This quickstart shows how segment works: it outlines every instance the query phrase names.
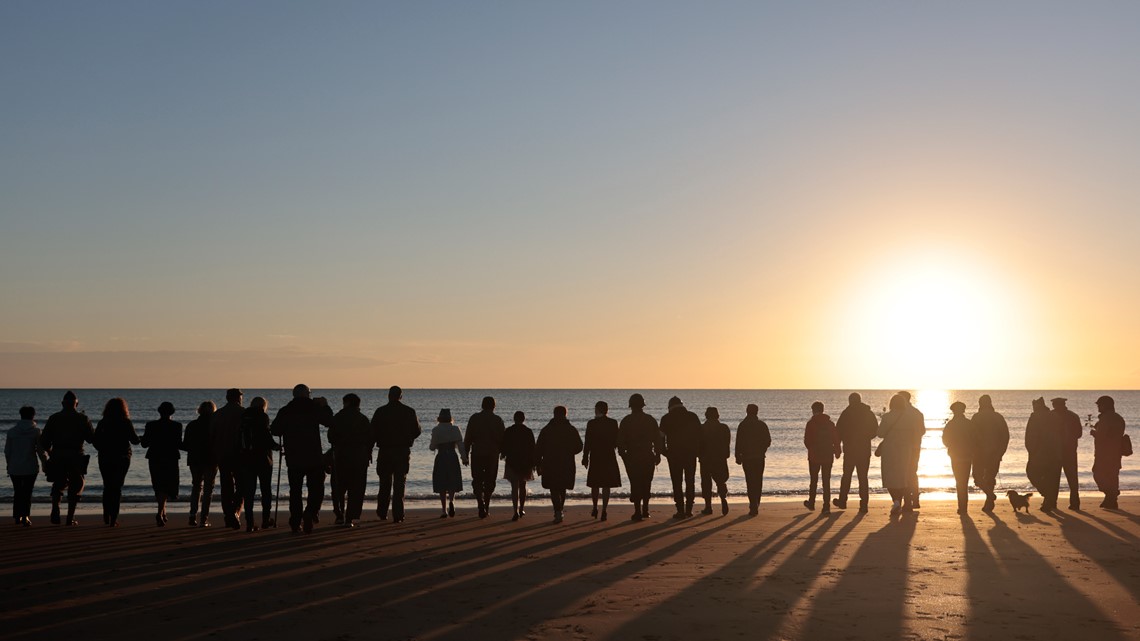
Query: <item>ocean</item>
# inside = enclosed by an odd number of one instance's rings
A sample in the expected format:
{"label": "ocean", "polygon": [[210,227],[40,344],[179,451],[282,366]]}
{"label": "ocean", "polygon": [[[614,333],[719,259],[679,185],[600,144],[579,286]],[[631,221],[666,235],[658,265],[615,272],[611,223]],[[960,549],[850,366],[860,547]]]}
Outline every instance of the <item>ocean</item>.
{"label": "ocean", "polygon": [[[498,412],[509,426],[514,411],[522,410],[535,434],[548,422],[555,405],[567,406],[570,420],[582,434],[598,400],[609,402],[611,416],[618,419],[627,414],[628,397],[636,391],[645,395],[648,413],[660,419],[671,396],[678,395],[690,409],[703,418],[705,407],[718,407],[722,420],[735,432],[749,402],[760,406],[760,416],[771,428],[773,443],[768,453],[764,483],[765,495],[783,496],[805,494],[810,484],[802,433],[813,401],[821,401],[834,420],[846,405],[849,392],[858,391],[875,411],[881,414],[894,390],[651,390],[514,389],[492,390],[442,389],[409,389],[404,392],[404,402],[417,410],[424,432],[414,446],[406,492],[412,501],[438,501],[431,488],[432,453],[428,448],[429,433],[441,408],[450,408],[459,428],[465,429],[467,417],[478,410],[483,396],[494,396]],[[1116,399],[1117,410],[1131,427],[1140,419],[1140,391],[1004,391],[914,390],[915,404],[925,415],[927,428],[920,465],[920,484],[925,492],[953,492],[953,478],[940,435],[952,402],[962,400],[972,416],[980,394],[990,393],[997,411],[1005,415],[1011,431],[1010,447],[1000,467],[999,488],[1029,491],[1025,472],[1024,429],[1034,397],[1068,397],[1070,408],[1084,419],[1096,415],[1095,399],[1106,392]],[[77,389],[81,408],[96,423],[105,401],[117,395],[126,400],[140,436],[146,422],[157,418],[156,408],[163,401],[171,401],[177,409],[174,419],[185,424],[194,418],[198,404],[206,400],[224,404],[224,389]],[[35,406],[40,427],[58,408],[64,390],[32,389],[0,390],[0,438],[5,438],[23,405]],[[154,500],[143,450],[137,447],[124,490],[124,503],[146,503]],[[362,409],[367,415],[386,402],[387,390],[313,389],[314,395],[326,396],[335,410],[340,410],[342,396],[352,390],[362,397]],[[1080,487],[1094,501],[1095,485],[1092,478],[1093,441],[1086,431],[1079,444]],[[267,398],[271,416],[292,397],[289,389],[244,389],[247,404],[255,395]],[[103,487],[92,447],[87,450],[92,455],[84,501],[89,509],[98,504]],[[1125,490],[1140,490],[1140,466],[1135,458],[1125,458],[1120,487]],[[652,488],[656,496],[669,496],[672,490],[665,462],[657,468]],[[730,458],[729,492],[735,496],[745,496],[743,470]],[[581,467],[572,497],[589,496],[585,469]],[[34,499],[38,502],[48,501],[49,486],[41,474],[36,483]],[[878,459],[872,459],[870,478],[873,491],[881,492]],[[189,469],[182,465],[182,502],[188,498]],[[11,483],[0,483],[0,501],[12,501]],[[836,461],[831,486],[838,491],[841,464]],[[368,495],[375,501],[376,473],[370,472]],[[544,496],[539,480],[530,483],[531,495]],[[506,497],[509,483],[500,480],[496,494]],[[615,496],[626,496],[629,485],[623,469],[623,486]],[[6,463],[0,460],[0,473],[7,477]]]}

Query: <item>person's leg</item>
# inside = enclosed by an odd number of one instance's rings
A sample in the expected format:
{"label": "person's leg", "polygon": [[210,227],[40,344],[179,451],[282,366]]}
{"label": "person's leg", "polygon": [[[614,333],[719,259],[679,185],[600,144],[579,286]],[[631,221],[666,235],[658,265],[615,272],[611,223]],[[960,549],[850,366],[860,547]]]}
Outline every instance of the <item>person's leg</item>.
{"label": "person's leg", "polygon": [[676,509],[675,517],[682,517],[684,514],[684,468],[680,455],[675,455],[667,458],[668,465],[672,487],[672,494]]}
{"label": "person's leg", "polygon": [[705,462],[701,460],[700,464],[701,494],[705,504],[703,514],[712,514],[711,502],[712,498],[712,489],[713,481],[712,476]]}
{"label": "person's leg", "polygon": [[262,508],[261,523],[261,527],[267,528],[273,525],[271,516],[274,496],[273,493],[272,475],[273,469],[270,465],[266,465],[259,470],[257,475],[261,493],[261,502]]}
{"label": "person's leg", "polygon": [[695,500],[695,480],[697,461],[696,457],[691,457],[685,461],[684,472],[685,476],[686,500],[685,510],[686,516],[692,516],[693,508]]}
{"label": "person's leg", "polygon": [[830,496],[831,492],[830,487],[830,479],[833,462],[833,459],[829,458],[820,463],[820,480],[822,488],[822,504],[821,513],[825,514],[830,513],[830,509],[831,501]]}
{"label": "person's leg", "polygon": [[447,492],[440,492],[439,496],[441,504],[441,509],[445,517],[447,513]]}
{"label": "person's leg", "polygon": [[519,513],[521,514],[525,512],[525,504],[528,496],[527,481],[523,480],[519,482]]}
{"label": "person's leg", "polygon": [[592,510],[591,515],[596,517],[598,513],[598,505],[600,490],[600,488],[596,487],[591,487],[591,492]]}
{"label": "person's leg", "polygon": [[191,475],[191,482],[189,504],[189,521],[191,526],[197,526],[197,516],[201,499],[203,468],[199,465],[193,465],[189,467]]}
{"label": "person's leg", "polygon": [[203,527],[207,526],[212,500],[212,496],[215,486],[215,480],[217,473],[217,467],[211,464],[208,464],[203,467],[202,482],[202,494],[200,498],[200,516],[199,525]]}
{"label": "person's leg", "polygon": [[602,518],[605,519],[607,514],[607,510],[610,497],[611,489],[608,487],[604,487],[602,490]]}
{"label": "person's leg", "polygon": [[256,491],[257,477],[256,473],[251,470],[243,468],[238,475],[237,484],[237,491],[240,495],[246,508],[245,512],[246,530],[250,532],[254,531],[256,527],[254,520],[254,510],[249,508],[254,504]]}
{"label": "person's leg", "polygon": [[359,462],[352,471],[351,476],[351,484],[348,489],[348,518],[354,521],[359,520],[362,516],[364,496],[365,496],[368,467],[367,462]]}
{"label": "person's leg", "polygon": [[951,458],[951,465],[952,471],[955,481],[957,503],[957,509],[959,514],[965,514],[968,506],[968,481],[970,466],[970,462],[966,460]]}
{"label": "person's leg", "polygon": [[85,479],[82,469],[76,468],[72,473],[68,481],[68,499],[67,522],[69,524],[75,523],[75,513],[79,502],[80,502],[85,485]]}
{"label": "person's leg", "polygon": [[484,495],[484,511],[489,513],[489,508],[498,479],[498,457],[493,456],[486,459],[486,473],[484,477],[485,488]]}
{"label": "person's leg", "polygon": [[870,463],[870,453],[863,456],[858,457],[855,462],[855,466],[858,477],[860,504],[860,510],[866,511],[869,499],[869,488],[868,475]]}
{"label": "person's leg", "polygon": [[1074,450],[1070,452],[1066,452],[1063,462],[1063,469],[1067,482],[1069,490],[1069,499],[1070,509],[1079,510],[1080,506],[1077,452]]}
{"label": "person's leg", "polygon": [[125,477],[129,468],[129,460],[110,460],[104,475],[105,511],[108,524],[115,525],[120,514],[122,489],[125,482]]}
{"label": "person's leg", "polygon": [[65,471],[60,471],[58,477],[52,482],[51,495],[51,507],[50,520],[52,524],[60,524],[60,506],[64,492],[66,491],[68,483]]}
{"label": "person's leg", "polygon": [[103,524],[110,524],[110,509],[111,495],[110,486],[111,468],[109,458],[98,457],[98,465],[104,486],[104,490],[101,501],[102,507]]}
{"label": "person's leg", "polygon": [[856,458],[846,451],[843,455],[842,464],[841,482],[839,491],[839,495],[836,502],[836,506],[845,509],[850,490],[852,475],[856,465]]}
{"label": "person's leg", "polygon": [[377,469],[379,479],[378,483],[377,504],[377,515],[383,520],[387,520],[391,501],[392,481],[393,481],[392,470],[383,454],[379,454]]}
{"label": "person's leg", "polygon": [[36,475],[20,475],[18,476],[12,476],[14,499],[13,500],[13,516],[18,521],[22,521],[23,519],[30,518],[30,512],[31,496]]}
{"label": "person's leg", "polygon": [[303,496],[305,476],[304,472],[300,468],[292,467],[288,467],[287,472],[289,487],[289,525],[294,532],[299,531],[302,524],[302,514],[304,510]]}
{"label": "person's leg", "polygon": [[819,463],[809,461],[809,474],[810,478],[809,497],[805,504],[808,509],[814,509],[816,501],[818,483],[818,479],[820,467]]}
{"label": "person's leg", "polygon": [[316,521],[319,517],[324,497],[325,481],[325,471],[322,465],[321,467],[316,467],[308,471],[307,487],[308,491],[308,498],[306,508],[306,514],[311,520]]}
{"label": "person's leg", "polygon": [[395,462],[394,468],[393,489],[393,513],[394,519],[398,522],[402,522],[405,517],[404,501],[406,488],[406,478],[410,468],[410,452],[401,452]]}

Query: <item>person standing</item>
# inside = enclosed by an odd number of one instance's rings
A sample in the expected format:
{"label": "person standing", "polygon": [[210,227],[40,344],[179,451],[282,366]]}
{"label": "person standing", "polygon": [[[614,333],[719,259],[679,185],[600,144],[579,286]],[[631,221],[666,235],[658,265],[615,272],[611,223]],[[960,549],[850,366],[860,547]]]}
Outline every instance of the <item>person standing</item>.
{"label": "person standing", "polygon": [[361,400],[357,394],[349,393],[342,398],[342,410],[334,416],[333,424],[328,431],[328,439],[334,454],[334,472],[338,480],[338,491],[345,498],[343,516],[340,524],[350,528],[361,518],[368,471],[375,443],[375,434],[371,423],[366,415],[360,410]]}
{"label": "person standing", "polygon": [[758,511],[762,496],[766,454],[771,445],[770,431],[766,423],[758,418],[758,405],[749,403],[746,408],[746,416],[737,427],[735,451],[735,461],[743,468],[749,502],[749,515],[754,517],[758,515]]}
{"label": "person standing", "polygon": [[169,500],[177,500],[179,493],[179,462],[181,458],[182,424],[171,419],[176,410],[171,402],[162,402],[157,410],[160,416],[159,420],[147,422],[141,440],[141,445],[147,449],[146,457],[148,461],[152,485],[157,503],[156,524],[160,527],[164,527],[167,521],[166,506]]}
{"label": "person standing", "polygon": [[624,462],[631,487],[630,499],[634,506],[633,520],[638,521],[650,517],[649,506],[654,469],[660,462],[664,447],[662,437],[656,419],[644,412],[645,402],[642,394],[634,393],[630,398],[628,403],[631,413],[622,419],[619,425],[617,448]]}
{"label": "person standing", "polygon": [[909,405],[908,396],[901,392],[891,397],[889,404],[889,410],[880,421],[877,435],[883,439],[877,452],[881,457],[881,476],[883,485],[888,491],[892,499],[891,516],[896,515],[903,510],[912,511],[916,490],[914,481],[916,452],[916,444],[920,443],[922,435],[925,431],[923,415]]}
{"label": "person standing", "polygon": [[699,457],[702,495],[705,505],[702,514],[709,515],[713,514],[712,503],[712,492],[714,481],[720,500],[722,515],[726,515],[729,510],[727,499],[727,481],[729,477],[728,460],[731,450],[731,432],[727,425],[720,422],[718,407],[708,407],[705,412],[706,420],[701,426],[701,436]]}
{"label": "person standing", "polygon": [[117,527],[120,510],[122,490],[133,456],[133,446],[141,443],[129,415],[129,408],[123,398],[112,398],[105,405],[102,416],[95,429],[93,443],[98,455],[98,464],[103,482],[103,523],[112,527]]}
{"label": "person standing", "polygon": [[74,515],[83,492],[89,457],[85,452],[84,443],[93,443],[94,431],[91,422],[85,414],[78,411],[78,399],[74,392],[67,391],[62,400],[62,409],[48,418],[40,438],[40,449],[49,456],[45,469],[48,481],[52,482],[50,523],[59,525],[61,521],[60,506],[65,490],[68,498],[66,523],[70,526],[78,525]]}
{"label": "person standing", "polygon": [[[905,404],[904,410],[910,415],[910,420],[913,428],[910,433],[912,439],[909,466],[911,471],[908,486],[909,507],[916,510],[920,508],[920,495],[921,491],[918,474],[920,463],[923,437],[926,431],[924,414],[911,404],[912,396],[908,391],[897,392]],[[904,509],[908,506],[904,500]]]}
{"label": "person standing", "polygon": [[808,452],[810,482],[809,499],[804,501],[804,506],[810,510],[815,510],[818,483],[822,485],[822,503],[821,514],[830,514],[830,477],[833,461],[842,455],[842,445],[835,425],[824,411],[823,402],[816,401],[811,404],[812,417],[805,425],[804,444]]}
{"label": "person standing", "polygon": [[965,415],[966,405],[959,400],[950,405],[952,415],[943,429],[942,440],[951,462],[952,471],[955,479],[957,499],[957,513],[964,516],[967,512],[970,472],[980,440],[976,427]]}
{"label": "person standing", "polygon": [[1115,403],[1112,397],[1105,395],[1096,400],[1099,414],[1097,422],[1090,432],[1094,439],[1094,454],[1093,475],[1099,491],[1103,492],[1105,499],[1099,506],[1106,509],[1118,509],[1119,483],[1119,476],[1124,449],[1124,442],[1126,426],[1123,418],[1115,410]]}
{"label": "person standing", "polygon": [[1044,499],[1040,510],[1047,512],[1056,510],[1063,456],[1063,427],[1058,421],[1058,417],[1047,409],[1044,399],[1039,397],[1032,402],[1033,411],[1027,422],[1024,439],[1028,457],[1026,472],[1029,481]]}
{"label": "person standing", "polygon": [[556,406],[553,411],[553,418],[540,432],[535,445],[535,467],[542,479],[542,486],[549,491],[554,512],[554,524],[562,523],[564,518],[564,508],[568,490],[574,487],[576,479],[575,456],[583,450],[583,443],[577,429],[567,419],[567,409],[563,406]]}
{"label": "person standing", "polygon": [[[430,437],[429,450],[436,452],[432,474],[433,492],[439,494],[442,512],[441,518],[455,517],[454,498],[455,493],[461,491],[463,486],[460,465],[460,457],[458,451],[462,447],[463,437],[458,426],[454,425],[450,409],[445,408],[440,411],[437,420],[437,424],[432,430]],[[464,466],[468,463],[465,452],[463,458]]]}
{"label": "person standing", "polygon": [[[271,434],[282,438],[282,446],[287,467],[290,490],[290,527],[293,532],[311,533],[314,525],[319,519],[319,514],[324,495],[325,472],[320,427],[333,425],[333,413],[324,397],[313,398],[307,385],[299,384],[293,388],[293,399],[279,410],[271,425]],[[306,487],[308,493],[306,502],[303,497]]]}
{"label": "person standing", "polygon": [[495,414],[496,403],[493,397],[488,396],[483,398],[480,411],[470,417],[464,437],[464,452],[470,463],[473,492],[477,501],[479,518],[486,518],[489,514],[489,505],[497,481],[500,450],[505,428],[502,418]]}
{"label": "person standing", "polygon": [[[187,424],[184,431],[181,449],[187,453],[187,465],[191,473],[192,482],[188,522],[190,526],[209,527],[209,512],[217,471],[216,463],[212,459],[209,429],[216,407],[212,401],[205,401],[199,405],[197,411],[198,417]],[[197,519],[199,507],[201,507],[201,521]]]}
{"label": "person standing", "polygon": [[1057,423],[1061,426],[1062,442],[1062,467],[1069,489],[1069,509],[1076,511],[1080,509],[1078,466],[1078,459],[1077,452],[1079,441],[1083,434],[1083,429],[1080,417],[1066,406],[1067,399],[1059,397],[1051,400],[1052,410],[1057,419]]}
{"label": "person standing", "polygon": [[25,527],[31,527],[30,512],[32,494],[35,482],[40,470],[40,463],[43,456],[39,446],[41,433],[34,420],[36,410],[30,406],[24,406],[19,409],[20,420],[8,431],[5,441],[4,451],[7,470],[13,484],[13,517],[16,523]]}
{"label": "person standing", "polygon": [[849,404],[841,413],[836,423],[836,428],[839,435],[843,452],[843,465],[839,497],[833,500],[833,505],[845,510],[850,490],[853,472],[857,473],[860,503],[859,511],[864,513],[868,512],[869,491],[868,474],[871,455],[873,450],[872,443],[878,428],[878,421],[874,413],[868,405],[862,402],[860,393],[850,393]]}
{"label": "person standing", "polygon": [[977,446],[973,463],[974,484],[985,493],[987,497],[982,512],[993,512],[996,500],[996,478],[1000,468],[1001,461],[1007,449],[1010,437],[1007,423],[1004,416],[994,410],[990,395],[982,395],[979,399],[979,409],[971,419],[977,435]]}
{"label": "person standing", "polygon": [[600,493],[602,501],[600,520],[605,521],[608,517],[607,512],[611,489],[621,487],[622,483],[616,454],[619,426],[616,420],[608,417],[608,404],[604,401],[598,401],[595,405],[595,417],[587,423],[584,442],[582,463],[587,469],[587,486],[591,488],[592,509],[591,515],[594,519],[599,517],[598,502]]}
{"label": "person standing", "polygon": [[267,529],[276,525],[270,516],[274,497],[272,482],[273,460],[273,452],[280,449],[280,445],[272,438],[267,401],[261,397],[255,397],[248,408],[244,410],[240,424],[238,445],[239,489],[245,507],[246,523],[246,532],[253,532],[259,530],[255,523],[254,507],[258,485],[260,482],[262,512],[261,529]]}
{"label": "person standing", "polygon": [[386,521],[390,502],[394,523],[405,521],[404,502],[406,479],[410,466],[410,449],[422,432],[415,410],[402,403],[402,389],[393,385],[388,394],[389,402],[375,411],[372,421],[375,441],[378,449],[377,466],[379,481],[377,515]]}
{"label": "person standing", "polygon": [[504,460],[504,479],[510,483],[513,514],[512,521],[516,521],[525,515],[525,505],[528,492],[527,483],[534,478],[533,474],[535,465],[535,438],[533,432],[525,423],[526,417],[524,412],[516,411],[513,416],[513,424],[506,429],[503,436],[499,457]]}
{"label": "person standing", "polygon": [[674,396],[668,402],[669,410],[661,420],[661,432],[664,438],[664,454],[669,464],[669,470],[673,488],[673,496],[677,511],[673,519],[691,518],[695,496],[695,481],[696,465],[701,445],[701,423],[697,415],[686,408],[678,397]]}
{"label": "person standing", "polygon": [[234,529],[240,528],[240,515],[242,508],[242,500],[237,489],[237,481],[239,470],[237,446],[241,420],[244,410],[242,389],[232,388],[226,391],[226,404],[214,413],[210,423],[210,433],[212,460],[218,467],[218,473],[225,526]]}

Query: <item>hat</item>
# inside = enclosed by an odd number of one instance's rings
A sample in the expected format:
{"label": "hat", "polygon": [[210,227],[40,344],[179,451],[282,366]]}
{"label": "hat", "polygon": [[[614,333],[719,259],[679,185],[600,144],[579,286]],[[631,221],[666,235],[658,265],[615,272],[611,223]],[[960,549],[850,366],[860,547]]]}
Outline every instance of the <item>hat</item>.
{"label": "hat", "polygon": [[956,401],[950,405],[951,411],[959,411],[964,412],[966,409],[966,404],[960,401]]}
{"label": "hat", "polygon": [[683,405],[681,400],[678,396],[674,396],[669,399],[668,404],[668,408],[671,409],[676,406]]}
{"label": "hat", "polygon": [[646,404],[642,394],[636,393],[631,395],[628,403],[630,408],[644,408]]}
{"label": "hat", "polygon": [[1064,403],[1068,400],[1066,398],[1058,397],[1051,399],[1052,404]]}
{"label": "hat", "polygon": [[443,423],[448,423],[452,422],[452,417],[450,408],[445,408],[441,409],[437,421]]}
{"label": "hat", "polygon": [[1114,399],[1110,396],[1105,395],[1098,398],[1095,405],[1102,406],[1106,406],[1114,409]]}

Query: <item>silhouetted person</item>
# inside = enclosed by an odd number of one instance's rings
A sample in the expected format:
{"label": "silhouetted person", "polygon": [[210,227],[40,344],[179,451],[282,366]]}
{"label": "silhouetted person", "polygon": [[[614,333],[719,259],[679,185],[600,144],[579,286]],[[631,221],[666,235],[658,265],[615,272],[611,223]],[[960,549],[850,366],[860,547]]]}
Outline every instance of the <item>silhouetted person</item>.
{"label": "silhouetted person", "polygon": [[377,514],[382,520],[386,520],[390,503],[394,522],[398,523],[404,521],[404,502],[406,479],[410,466],[410,449],[422,431],[415,410],[402,403],[402,389],[393,385],[388,394],[389,402],[375,411],[372,422],[377,449],[377,469],[379,480]]}
{"label": "silhouetted person", "polygon": [[700,452],[701,442],[701,422],[698,416],[686,408],[678,397],[674,396],[669,401],[669,411],[662,417],[660,430],[664,438],[664,455],[668,461],[673,490],[673,496],[677,511],[672,518],[680,519],[692,516],[695,493],[695,479],[697,458]]}
{"label": "silhouetted person", "polygon": [[[279,410],[271,425],[271,434],[282,437],[282,446],[286,463],[290,488],[290,528],[295,533],[303,531],[308,535],[319,518],[319,514],[324,495],[325,471],[320,426],[332,426],[333,413],[324,397],[312,398],[309,388],[301,383],[293,388],[293,399]],[[307,487],[307,502],[303,501],[303,493]]]}
{"label": "silhouetted person", "polygon": [[535,438],[533,432],[525,423],[525,413],[517,410],[513,416],[514,423],[505,430],[502,441],[500,455],[504,462],[504,478],[510,482],[513,513],[512,521],[516,521],[525,515],[525,505],[527,497],[527,482],[532,480],[535,463]]}
{"label": "silhouetted person", "polygon": [[[184,431],[181,449],[187,453],[187,465],[191,473],[191,488],[189,512],[189,526],[210,527],[208,519],[213,490],[217,473],[217,467],[212,457],[210,435],[209,430],[216,408],[212,401],[205,401],[199,405],[197,411],[198,417],[187,424]],[[196,517],[201,506],[201,521]]]}
{"label": "silhouetted person", "polygon": [[536,469],[542,479],[542,486],[549,491],[554,512],[554,523],[562,523],[564,516],[564,510],[567,492],[574,487],[576,479],[576,455],[583,451],[583,443],[577,429],[567,420],[567,409],[563,406],[556,406],[553,411],[553,418],[540,432],[536,441],[535,452]]}
{"label": "silhouetted person", "polygon": [[809,498],[803,503],[810,511],[815,509],[818,483],[822,485],[822,503],[821,514],[830,514],[830,478],[833,461],[841,456],[842,451],[840,438],[835,425],[824,411],[823,403],[816,401],[811,404],[812,418],[805,424],[804,443],[808,453],[810,480]]}
{"label": "silhouetted person", "polygon": [[68,498],[66,524],[78,525],[73,515],[82,496],[89,457],[85,453],[84,443],[93,443],[94,430],[88,417],[77,410],[78,400],[73,391],[67,391],[62,399],[62,410],[49,417],[41,434],[40,449],[49,455],[45,471],[47,478],[52,484],[51,496],[52,504],[50,518],[52,524],[60,524],[60,504],[65,490]]}
{"label": "silhouetted person", "polygon": [[1114,399],[1109,396],[1101,396],[1096,402],[1099,414],[1097,422],[1090,432],[1094,439],[1094,453],[1093,476],[1099,490],[1106,496],[1100,507],[1108,509],[1118,509],[1119,483],[1119,475],[1124,448],[1125,423],[1122,417],[1116,412]]}
{"label": "silhouetted person", "polygon": [[1058,424],[1061,425],[1062,441],[1062,467],[1069,489],[1069,510],[1080,510],[1080,505],[1077,450],[1079,440],[1083,434],[1083,427],[1079,416],[1066,407],[1067,399],[1058,397],[1051,400],[1052,412],[1056,415]]}
{"label": "silhouetted person", "polygon": [[39,473],[41,461],[43,457],[39,444],[41,433],[34,420],[36,410],[28,405],[19,409],[20,420],[7,432],[4,449],[7,471],[13,483],[13,517],[16,523],[28,527],[32,525],[30,518],[31,499],[35,481]]}
{"label": "silhouetted person", "polygon": [[978,445],[976,449],[973,465],[975,485],[985,493],[987,498],[983,507],[983,512],[990,512],[995,508],[996,495],[995,491],[997,475],[1000,469],[1001,461],[1007,449],[1010,436],[1008,426],[1004,416],[994,410],[991,397],[983,394],[979,399],[979,409],[971,419],[976,431]]}
{"label": "silhouetted person", "polygon": [[[441,410],[430,436],[429,450],[436,452],[432,476],[433,491],[440,496],[442,512],[441,518],[455,517],[454,493],[462,491],[463,485],[460,464],[460,452],[462,448],[463,437],[458,426],[454,425],[450,409],[446,408]],[[465,452],[462,457],[464,465],[468,463]]]}
{"label": "silhouetted person", "polygon": [[239,519],[242,506],[242,500],[237,489],[237,480],[239,471],[237,445],[241,419],[244,409],[242,405],[243,393],[240,389],[232,388],[226,391],[226,404],[215,412],[210,424],[210,436],[213,461],[217,464],[223,514],[226,527],[237,529],[241,526]]}
{"label": "silhouetted person", "polygon": [[869,406],[861,401],[861,394],[851,393],[849,397],[849,404],[841,413],[836,424],[843,451],[843,465],[839,497],[832,502],[838,508],[845,509],[850,490],[853,472],[857,473],[860,503],[859,512],[868,511],[869,491],[868,474],[871,455],[873,450],[872,441],[876,435],[878,427],[878,420]]}
{"label": "silhouetted person", "polygon": [[334,473],[337,479],[337,490],[344,499],[341,524],[347,527],[354,527],[354,522],[361,519],[368,472],[375,442],[375,432],[367,416],[360,410],[361,400],[357,394],[349,393],[342,398],[342,410],[336,414],[328,431],[328,439],[334,454]]}
{"label": "silhouetted person", "polygon": [[749,403],[746,408],[746,417],[738,425],[736,437],[735,454],[736,462],[742,466],[744,472],[749,503],[749,516],[757,516],[762,496],[766,454],[771,445],[770,431],[766,423],[758,418],[758,405]]}
{"label": "silhouetted person", "polygon": [[482,399],[482,410],[470,417],[464,439],[464,449],[470,463],[473,492],[477,501],[479,518],[486,518],[489,513],[489,504],[497,482],[500,448],[505,428],[502,418],[495,414],[495,398],[488,396]]}
{"label": "silhouetted person", "polygon": [[598,401],[595,405],[595,417],[588,421],[585,434],[582,463],[587,469],[587,486],[591,488],[592,511],[590,516],[599,518],[598,502],[600,493],[602,499],[601,520],[606,521],[611,488],[621,487],[622,482],[617,460],[617,445],[619,426],[615,419],[608,417],[608,404],[604,401]]}
{"label": "silhouetted person", "polygon": [[950,408],[952,415],[943,429],[942,440],[947,450],[955,480],[957,499],[957,514],[962,515],[967,514],[970,473],[980,441],[976,426],[965,415],[966,405],[959,401],[951,404]]}
{"label": "silhouetted person", "polygon": [[335,452],[333,447],[329,447],[324,453],[323,460],[331,505],[335,519],[334,524],[343,526],[344,520],[347,489],[341,485],[335,462]]}
{"label": "silhouetted person", "polygon": [[258,485],[260,484],[262,509],[261,528],[266,529],[275,525],[270,515],[273,505],[274,494],[272,482],[273,462],[273,452],[280,449],[280,445],[272,438],[267,401],[261,397],[254,397],[249,408],[243,411],[239,430],[238,453],[239,475],[239,488],[245,508],[247,533],[256,531],[254,508]]}
{"label": "silhouetted person", "polygon": [[[906,410],[911,414],[915,429],[911,433],[913,441],[912,443],[910,465],[911,473],[908,485],[909,507],[913,509],[920,509],[920,486],[918,474],[919,469],[923,438],[926,431],[924,414],[911,404],[912,397],[909,391],[901,391],[897,393],[906,404]],[[904,501],[904,510],[908,507],[908,502]]]}
{"label": "silhouetted person", "polygon": [[705,412],[706,420],[701,426],[700,452],[699,456],[702,496],[705,506],[701,514],[708,515],[713,514],[712,503],[712,492],[714,482],[720,501],[722,514],[727,514],[729,510],[727,499],[727,481],[729,477],[728,461],[731,451],[731,432],[729,427],[719,421],[719,410],[714,407],[708,407]]}
{"label": "silhouetted person", "polygon": [[620,421],[617,449],[625,464],[627,475],[630,480],[630,500],[634,506],[633,520],[638,521],[649,517],[649,505],[654,468],[659,464],[664,447],[663,440],[656,420],[644,412],[645,402],[642,395],[635,393],[629,399],[630,414]]}
{"label": "silhouetted person", "polygon": [[1057,416],[1048,410],[1043,398],[1037,398],[1032,403],[1033,410],[1025,429],[1025,444],[1028,455],[1026,473],[1029,481],[1043,498],[1041,510],[1046,512],[1056,510],[1062,464],[1063,427],[1059,422]]}
{"label": "silhouetted person", "polygon": [[98,453],[98,464],[104,486],[102,503],[104,524],[117,528],[121,502],[122,490],[133,456],[133,445],[137,445],[141,442],[129,415],[129,409],[124,399],[115,397],[109,400],[105,405],[101,418],[94,431],[93,444]]}
{"label": "silhouetted person", "polygon": [[140,441],[142,446],[147,449],[146,456],[149,466],[151,481],[157,504],[156,524],[161,527],[167,523],[166,505],[169,500],[177,500],[179,493],[179,464],[181,457],[182,427],[181,423],[171,420],[176,408],[169,402],[162,402],[157,410],[160,416],[158,420],[147,423]]}
{"label": "silhouetted person", "polygon": [[910,405],[907,397],[900,392],[892,396],[889,403],[889,410],[881,419],[877,433],[882,439],[878,452],[881,457],[881,474],[882,482],[892,499],[891,515],[897,515],[900,511],[913,509],[913,498],[916,493],[914,477],[914,464],[916,457],[916,447],[920,447],[921,438],[925,431],[923,415]]}

